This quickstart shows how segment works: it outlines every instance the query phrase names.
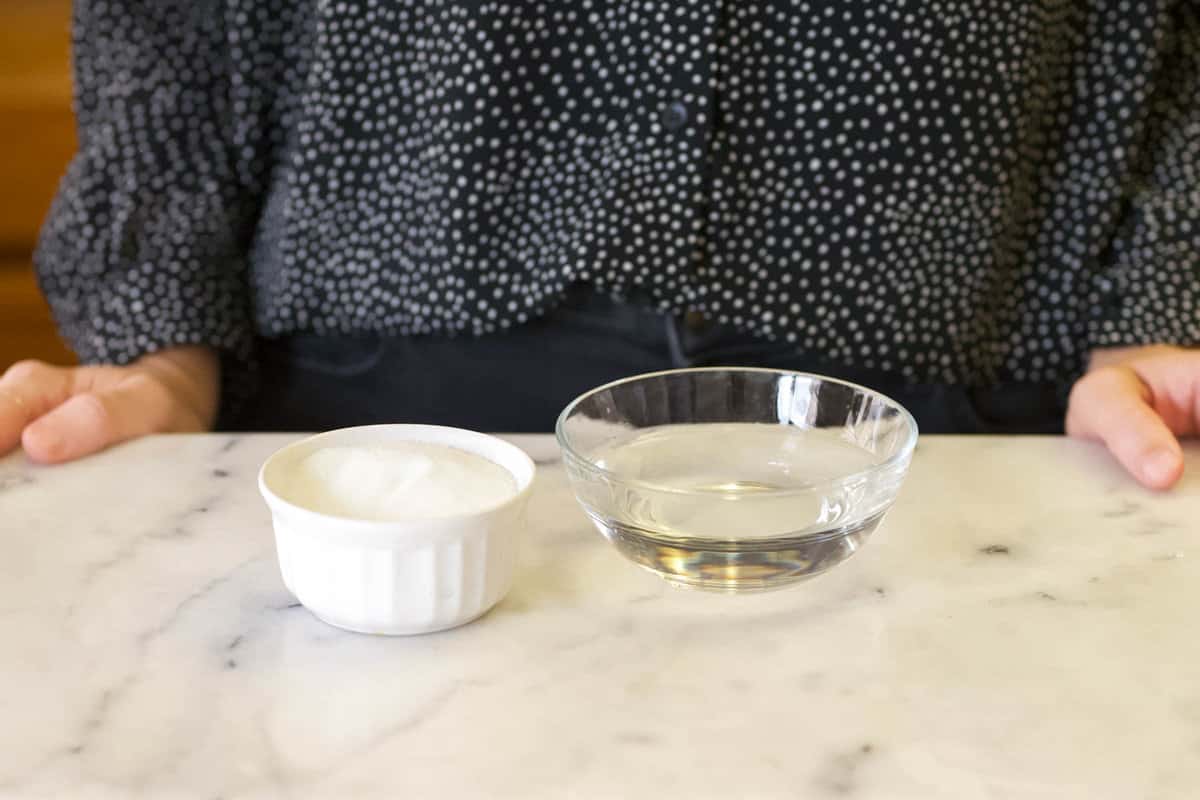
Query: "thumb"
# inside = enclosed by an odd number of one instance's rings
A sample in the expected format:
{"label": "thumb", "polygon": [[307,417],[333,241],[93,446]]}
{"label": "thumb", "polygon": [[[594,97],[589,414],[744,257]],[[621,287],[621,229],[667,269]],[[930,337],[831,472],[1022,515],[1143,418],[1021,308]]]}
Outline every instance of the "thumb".
{"label": "thumb", "polygon": [[166,429],[174,412],[171,394],[160,382],[147,375],[135,372],[113,385],[76,394],[26,427],[22,439],[23,448],[32,459],[45,463],[59,463],[76,459],[129,439]]}
{"label": "thumb", "polygon": [[1108,366],[1090,372],[1077,382],[1071,393],[1066,421],[1067,434],[1075,437],[1101,440],[1122,465],[1146,487],[1165,490],[1178,481],[1183,469],[1182,451],[1178,440],[1153,406],[1154,397],[1150,388],[1133,369],[1127,366]]}

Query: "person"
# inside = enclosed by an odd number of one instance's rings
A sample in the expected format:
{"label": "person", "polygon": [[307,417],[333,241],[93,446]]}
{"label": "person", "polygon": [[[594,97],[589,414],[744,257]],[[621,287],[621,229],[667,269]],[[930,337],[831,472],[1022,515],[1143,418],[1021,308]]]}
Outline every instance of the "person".
{"label": "person", "polygon": [[741,363],[811,369],[866,382],[909,404],[925,431],[1058,432],[1100,440],[1135,477],[1154,489],[1174,485],[1184,468],[1179,438],[1195,434],[1199,420],[1200,247],[1200,9],[1190,1],[1098,0],[1065,8],[1049,0],[898,2],[494,2],[429,5],[402,0],[76,1],[74,39],[79,147],[46,223],[36,258],[41,284],[63,333],[86,365],[70,369],[23,361],[0,378],[0,452],[22,445],[33,459],[60,463],[149,432],[330,426],[376,420],[446,422],[496,430],[547,429],[570,394],[629,372],[672,366]]}

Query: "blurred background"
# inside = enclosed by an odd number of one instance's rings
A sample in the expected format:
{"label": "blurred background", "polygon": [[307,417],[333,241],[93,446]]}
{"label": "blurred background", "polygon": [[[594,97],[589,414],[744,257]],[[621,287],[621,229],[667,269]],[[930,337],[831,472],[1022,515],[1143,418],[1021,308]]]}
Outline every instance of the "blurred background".
{"label": "blurred background", "polygon": [[37,358],[62,364],[74,359],[57,337],[47,308],[36,287],[30,259],[39,228],[59,180],[74,149],[74,130],[71,109],[69,0],[0,0],[0,372],[20,358]]}

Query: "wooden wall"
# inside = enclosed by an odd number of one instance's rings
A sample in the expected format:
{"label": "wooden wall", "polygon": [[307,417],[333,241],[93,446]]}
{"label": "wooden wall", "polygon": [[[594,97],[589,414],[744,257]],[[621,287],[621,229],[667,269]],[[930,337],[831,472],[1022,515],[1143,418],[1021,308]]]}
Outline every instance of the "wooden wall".
{"label": "wooden wall", "polygon": [[18,359],[32,357],[62,363],[74,359],[56,335],[48,311],[36,287],[30,260],[37,232],[75,144],[69,64],[69,0],[0,0],[0,371]]}

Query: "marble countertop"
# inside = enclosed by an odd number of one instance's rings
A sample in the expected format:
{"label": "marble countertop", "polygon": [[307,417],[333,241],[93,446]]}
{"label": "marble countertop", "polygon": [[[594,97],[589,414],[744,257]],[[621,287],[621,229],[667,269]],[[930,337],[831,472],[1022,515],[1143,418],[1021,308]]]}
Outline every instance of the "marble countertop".
{"label": "marble countertop", "polygon": [[1137,488],[1094,446],[1058,439],[924,438],[898,504],[865,550],[830,574],[773,595],[722,596],[671,587],[620,559],[573,504],[551,437],[512,437],[541,463],[514,591],[491,614],[459,630],[413,638],[368,637],[329,628],[294,603],[278,576],[269,519],[253,480],[261,460],[293,436],[211,436],[150,438],[71,466],[39,469],[17,454],[0,461],[0,797],[109,798],[729,797],[994,798],[1185,798],[1200,790],[1200,451],[1189,449],[1189,472],[1179,490],[1158,496]]}

